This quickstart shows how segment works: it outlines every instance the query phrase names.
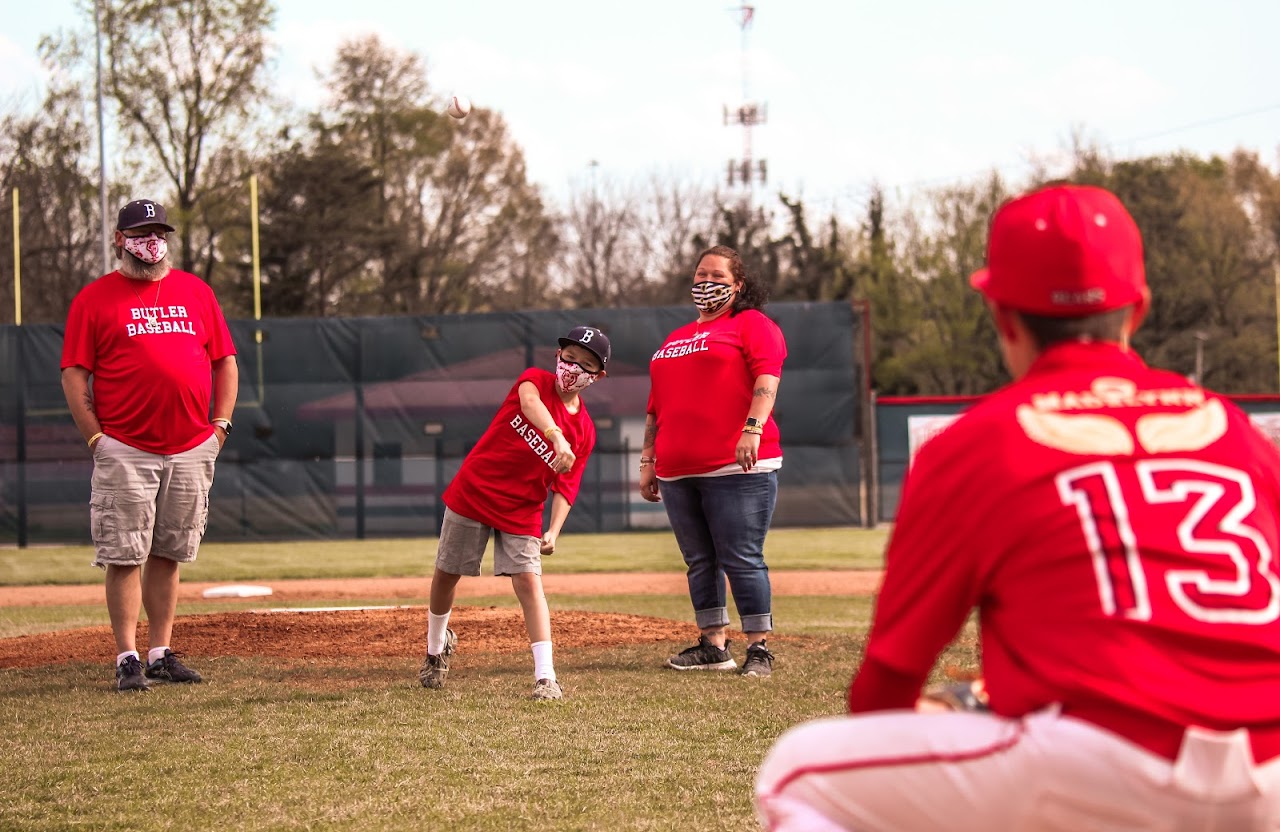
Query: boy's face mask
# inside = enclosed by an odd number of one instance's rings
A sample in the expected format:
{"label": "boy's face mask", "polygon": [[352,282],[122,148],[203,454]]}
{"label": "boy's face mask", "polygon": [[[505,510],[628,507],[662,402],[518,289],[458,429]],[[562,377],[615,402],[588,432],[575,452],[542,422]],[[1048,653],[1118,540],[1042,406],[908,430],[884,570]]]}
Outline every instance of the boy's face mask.
{"label": "boy's face mask", "polygon": [[581,391],[596,381],[599,377],[599,373],[589,373],[578,364],[557,357],[556,376],[556,385],[559,390],[566,393],[572,393]]}

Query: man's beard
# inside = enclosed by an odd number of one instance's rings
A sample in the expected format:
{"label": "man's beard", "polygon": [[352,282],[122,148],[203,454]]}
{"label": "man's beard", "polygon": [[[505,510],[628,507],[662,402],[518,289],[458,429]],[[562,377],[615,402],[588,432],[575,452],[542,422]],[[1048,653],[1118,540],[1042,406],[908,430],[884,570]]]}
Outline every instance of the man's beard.
{"label": "man's beard", "polygon": [[135,279],[154,281],[165,277],[171,269],[169,254],[155,264],[146,263],[127,251],[121,249],[121,260],[119,271],[127,277]]}

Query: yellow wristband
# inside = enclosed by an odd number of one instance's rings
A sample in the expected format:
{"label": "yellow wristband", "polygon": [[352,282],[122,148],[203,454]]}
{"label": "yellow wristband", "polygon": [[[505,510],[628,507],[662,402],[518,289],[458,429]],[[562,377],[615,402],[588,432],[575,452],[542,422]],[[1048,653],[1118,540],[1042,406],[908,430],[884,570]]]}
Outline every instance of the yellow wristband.
{"label": "yellow wristband", "polygon": [[87,446],[91,448],[98,439],[102,438],[105,434],[101,431],[94,434],[87,442]]}
{"label": "yellow wristband", "polygon": [[553,425],[543,431],[545,435],[549,436],[553,433],[561,433],[563,436],[563,431],[557,426]]}

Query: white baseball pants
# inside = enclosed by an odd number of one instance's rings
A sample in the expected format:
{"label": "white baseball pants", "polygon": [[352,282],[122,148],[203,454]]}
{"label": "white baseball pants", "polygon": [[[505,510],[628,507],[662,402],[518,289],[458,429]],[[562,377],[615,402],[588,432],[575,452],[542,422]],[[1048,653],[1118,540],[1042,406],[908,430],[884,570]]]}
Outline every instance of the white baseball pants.
{"label": "white baseball pants", "polygon": [[1240,832],[1280,829],[1280,758],[1255,767],[1246,732],[1187,731],[1175,763],[1092,724],[1059,714],[1053,707],[1018,720],[977,713],[923,714],[901,711],[823,719],[799,725],[782,735],[763,763],[757,777],[756,800],[760,823],[771,832],[855,830],[862,832],[910,832],[945,829],[949,832],[1108,832],[1112,830],[1147,830],[1154,832]]}

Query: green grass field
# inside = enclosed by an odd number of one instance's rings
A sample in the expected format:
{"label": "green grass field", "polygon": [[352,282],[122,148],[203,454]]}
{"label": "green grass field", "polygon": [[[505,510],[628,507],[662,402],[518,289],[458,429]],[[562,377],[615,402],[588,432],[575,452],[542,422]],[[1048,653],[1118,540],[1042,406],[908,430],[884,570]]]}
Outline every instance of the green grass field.
{"label": "green grass field", "polygon": [[[97,664],[59,664],[0,672],[0,829],[162,829],[737,830],[754,828],[751,789],[756,768],[778,735],[796,722],[841,712],[845,688],[861,651],[872,602],[866,597],[777,597],[776,676],[763,682],[725,674],[678,674],[660,667],[675,645],[620,645],[607,649],[557,649],[556,665],[568,697],[561,703],[528,702],[531,660],[527,654],[490,654],[451,675],[446,689],[426,692],[415,683],[418,660],[358,653],[325,661],[190,657],[208,683],[125,696],[109,692],[110,656]],[[185,579],[222,581],[302,577],[428,575],[434,540],[207,545]],[[880,564],[883,531],[786,529],[770,533],[768,557],[772,569],[874,568]],[[668,534],[567,536],[547,571],[680,571],[680,561]],[[0,551],[0,584],[94,582],[86,547]],[[647,615],[689,621],[687,596],[550,596],[552,612],[574,609]],[[106,623],[105,610],[79,607],[0,608],[0,636]],[[973,635],[969,631],[938,665],[973,666]],[[178,615],[236,608],[235,603],[181,605]],[[518,606],[511,595],[465,600],[468,605]]]}
{"label": "green grass field", "polygon": [[[436,538],[362,541],[339,540],[202,544],[197,562],[183,568],[184,581],[261,581],[302,578],[430,576],[435,554]],[[557,552],[546,560],[545,571],[572,573],[652,572],[683,572],[681,556],[669,531],[585,535],[566,534],[558,543]],[[767,538],[766,558],[772,569],[880,569],[888,530],[847,528],[789,529],[772,530]],[[102,574],[89,565],[94,555],[90,546],[55,546],[21,549],[0,547],[0,586],[97,583]]]}

